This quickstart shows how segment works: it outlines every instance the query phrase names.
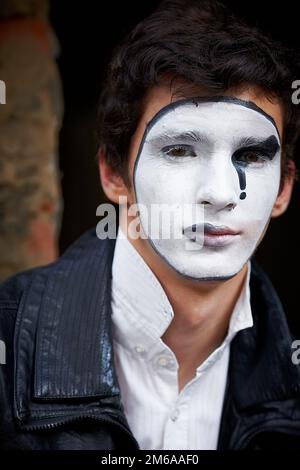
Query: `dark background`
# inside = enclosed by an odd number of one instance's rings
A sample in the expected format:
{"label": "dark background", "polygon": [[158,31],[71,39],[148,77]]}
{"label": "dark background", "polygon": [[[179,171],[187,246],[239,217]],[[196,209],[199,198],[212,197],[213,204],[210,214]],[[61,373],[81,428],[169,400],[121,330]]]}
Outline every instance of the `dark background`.
{"label": "dark background", "polygon": [[[65,105],[65,112],[63,126],[60,136],[60,163],[63,176],[62,180],[64,203],[64,211],[60,237],[60,247],[61,253],[72,242],[87,229],[96,225],[99,220],[95,215],[97,207],[103,200],[95,157],[96,151],[95,126],[97,103],[106,67],[113,49],[124,35],[140,20],[149,14],[160,1],[144,0],[140,2],[109,1],[63,2],[59,0],[51,0],[51,20],[60,44],[61,51],[58,61],[62,79]],[[298,301],[299,279],[298,269],[300,258],[298,227],[300,189],[297,183],[288,212],[278,219],[274,219],[257,253],[257,258],[270,276],[286,309],[289,323],[295,334],[300,334],[300,325]],[[262,1],[241,2],[237,1],[228,1],[234,10],[246,18],[250,23],[257,24],[277,38],[299,50],[299,18],[293,1],[287,1],[278,3]],[[296,161],[299,168],[299,156]]]}

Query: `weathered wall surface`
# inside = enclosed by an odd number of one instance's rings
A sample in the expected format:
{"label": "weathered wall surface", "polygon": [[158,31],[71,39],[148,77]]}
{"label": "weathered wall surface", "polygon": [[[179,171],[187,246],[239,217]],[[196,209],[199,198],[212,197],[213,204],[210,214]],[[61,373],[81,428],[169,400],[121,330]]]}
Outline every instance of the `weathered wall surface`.
{"label": "weathered wall surface", "polygon": [[57,151],[58,145],[58,135],[62,119],[62,98],[60,78],[55,60],[58,48],[54,34],[47,20],[47,1],[20,1],[2,0],[0,6],[0,79],[6,83],[6,104],[0,104],[0,281],[21,270],[53,261],[58,255],[57,241],[60,223],[62,205]]}

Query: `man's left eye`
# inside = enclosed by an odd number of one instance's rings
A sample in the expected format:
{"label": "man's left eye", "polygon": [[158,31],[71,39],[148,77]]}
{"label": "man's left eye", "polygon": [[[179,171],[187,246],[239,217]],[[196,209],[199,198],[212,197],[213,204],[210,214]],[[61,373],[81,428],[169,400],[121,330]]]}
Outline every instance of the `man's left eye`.
{"label": "man's left eye", "polygon": [[184,157],[196,157],[196,154],[192,146],[188,145],[169,145],[171,146],[167,146],[162,149],[162,152],[169,157],[177,158]]}
{"label": "man's left eye", "polygon": [[243,152],[238,158],[238,161],[248,164],[259,163],[263,163],[267,159],[266,155],[263,155],[262,153],[251,151],[247,152]]}

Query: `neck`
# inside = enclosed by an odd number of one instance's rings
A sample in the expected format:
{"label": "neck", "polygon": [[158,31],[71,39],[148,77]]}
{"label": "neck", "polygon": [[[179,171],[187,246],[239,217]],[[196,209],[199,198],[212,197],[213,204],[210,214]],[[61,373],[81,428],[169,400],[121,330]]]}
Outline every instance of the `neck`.
{"label": "neck", "polygon": [[132,239],[128,234],[128,239],[143,258],[157,278],[162,286],[174,311],[174,318],[161,338],[174,353],[177,359],[180,369],[182,387],[187,380],[193,376],[197,367],[221,344],[227,333],[230,318],[237,300],[243,287],[247,273],[247,265],[233,277],[225,281],[200,281],[187,278],[179,274],[164,262],[154,250],[148,241],[142,238]]}

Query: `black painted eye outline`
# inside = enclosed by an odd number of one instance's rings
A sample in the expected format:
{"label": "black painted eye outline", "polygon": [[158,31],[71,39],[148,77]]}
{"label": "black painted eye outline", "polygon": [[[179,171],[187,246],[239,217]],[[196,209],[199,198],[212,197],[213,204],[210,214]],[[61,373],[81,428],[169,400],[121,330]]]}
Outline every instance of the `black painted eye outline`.
{"label": "black painted eye outline", "polygon": [[[269,161],[270,161],[270,157],[265,153],[258,150],[247,149],[240,152],[239,151],[237,155],[235,155],[235,161],[239,164],[244,165],[242,166],[256,167],[260,167],[262,166]],[[247,160],[247,156],[249,156],[249,155],[257,157],[257,160],[253,161]]]}
{"label": "black painted eye outline", "polygon": [[[173,144],[171,145],[165,146],[165,147],[161,149],[162,154],[167,158],[171,160],[175,160],[192,157],[193,158],[197,156],[197,155],[193,147],[193,146],[185,144]],[[188,151],[190,153],[183,155],[173,155],[169,152],[176,150],[176,149]]]}

